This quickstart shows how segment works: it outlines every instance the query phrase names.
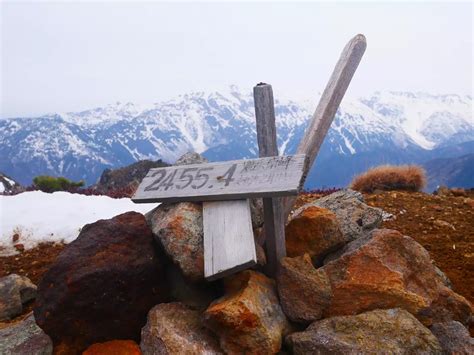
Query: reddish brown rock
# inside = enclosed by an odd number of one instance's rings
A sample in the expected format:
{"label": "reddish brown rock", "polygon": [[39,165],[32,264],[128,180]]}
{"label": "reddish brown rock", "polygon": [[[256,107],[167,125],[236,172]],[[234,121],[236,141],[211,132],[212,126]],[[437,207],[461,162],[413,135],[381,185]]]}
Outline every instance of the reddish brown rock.
{"label": "reddish brown rock", "polygon": [[205,324],[219,336],[221,348],[227,353],[273,354],[278,352],[281,347],[282,338],[288,328],[287,320],[280,306],[273,281],[265,276],[254,271],[246,270],[225,280],[226,292],[225,296],[213,302],[204,313]]}
{"label": "reddish brown rock", "polygon": [[139,340],[140,331],[145,323],[148,310],[155,305],[166,300],[168,291],[164,284],[162,263],[156,253],[153,237],[143,215],[132,211],[107,220],[101,220],[85,226],[76,240],[66,246],[55,262],[45,274],[40,284],[34,313],[39,326],[57,343],[67,344],[74,342],[76,348],[82,350],[94,343],[117,339],[126,339]]}
{"label": "reddish brown rock", "polygon": [[97,343],[92,345],[83,352],[83,355],[136,355],[140,355],[142,354],[138,345],[134,341],[128,340],[114,340],[102,343]]}
{"label": "reddish brown rock", "polygon": [[199,312],[191,309],[180,303],[169,303],[158,305],[149,311],[147,324],[142,330],[140,347],[144,355],[167,354],[222,354],[217,338],[206,328],[201,324]]}
{"label": "reddish brown rock", "polygon": [[279,298],[284,312],[290,320],[297,322],[308,323],[321,318],[324,310],[329,306],[331,299],[331,286],[328,277],[324,271],[315,269],[308,254],[293,258],[286,257],[281,260],[281,264],[277,276],[277,282]]}
{"label": "reddish brown rock", "polygon": [[329,210],[315,206],[308,206],[297,210],[290,220],[285,230],[287,254],[290,257],[300,256],[306,253],[308,253],[315,263],[319,263],[329,253],[341,247],[349,241],[343,235],[339,227],[336,215]]}
{"label": "reddish brown rock", "polygon": [[327,274],[331,284],[332,294],[331,303],[325,312],[325,317],[340,315],[351,315],[379,308],[394,308],[399,307],[407,310],[428,326],[435,322],[458,320],[466,325],[472,313],[472,308],[468,301],[447,287],[444,280],[436,271],[426,250],[411,238],[403,235],[393,230],[376,230],[370,236],[353,241],[344,247],[333,260],[329,262],[320,269]]}
{"label": "reddish brown rock", "polygon": [[184,276],[193,281],[199,281],[204,280],[204,260],[203,237],[202,204],[187,202],[172,204],[162,204],[152,211],[148,213],[146,217],[156,239],[163,247],[167,254],[180,269]]}
{"label": "reddish brown rock", "polygon": [[353,316],[342,316],[325,319],[313,323],[304,331],[291,334],[287,340],[294,354],[397,354],[442,354],[442,350],[437,338],[411,314],[401,309],[391,309],[387,310],[377,310]]}

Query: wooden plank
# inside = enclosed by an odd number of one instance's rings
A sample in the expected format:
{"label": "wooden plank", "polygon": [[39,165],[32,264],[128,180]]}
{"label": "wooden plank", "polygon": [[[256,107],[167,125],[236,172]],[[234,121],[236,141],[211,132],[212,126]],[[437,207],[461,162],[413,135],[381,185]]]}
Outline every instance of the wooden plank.
{"label": "wooden plank", "polygon": [[[271,85],[261,83],[253,88],[256,117],[257,137],[260,157],[278,156],[278,151],[275,118],[273,92]],[[284,228],[285,228],[282,211],[282,205],[281,198],[263,198],[264,212],[264,224],[265,242],[267,261],[265,268],[267,273],[271,276],[275,276],[279,263],[280,259],[286,256],[286,252]]]}
{"label": "wooden plank", "polygon": [[[318,153],[344,95],[361,60],[366,48],[366,40],[364,35],[358,34],[349,41],[343,50],[315,111],[311,121],[301,142],[297,150],[297,154],[303,154],[307,155],[307,164],[304,175],[306,177],[315,160]],[[286,221],[296,200],[294,197],[283,198],[283,207],[284,219]]]}
{"label": "wooden plank", "polygon": [[205,279],[212,280],[226,276],[255,265],[257,261],[254,238],[252,228],[250,206],[248,200],[233,200],[235,201],[213,202],[203,202],[204,249]]}
{"label": "wooden plank", "polygon": [[294,155],[296,156],[273,157],[247,160],[241,160],[225,162],[198,164],[151,169],[138,188],[132,200],[137,203],[160,202],[230,200],[257,197],[296,195],[300,188],[305,161],[305,155]]}

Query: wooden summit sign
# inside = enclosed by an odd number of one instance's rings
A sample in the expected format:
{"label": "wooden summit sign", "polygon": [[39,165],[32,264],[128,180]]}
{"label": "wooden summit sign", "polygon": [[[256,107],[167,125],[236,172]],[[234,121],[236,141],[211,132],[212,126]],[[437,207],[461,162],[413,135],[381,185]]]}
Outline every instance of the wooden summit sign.
{"label": "wooden summit sign", "polygon": [[132,200],[137,203],[158,202],[203,201],[204,257],[205,277],[210,280],[225,276],[256,264],[256,252],[251,220],[249,198],[263,197],[264,215],[264,232],[267,262],[265,273],[274,276],[278,268],[280,259],[286,255],[284,228],[295,201],[295,196],[303,184],[306,176],[314,162],[343,97],[366,49],[366,41],[364,35],[357,35],[346,45],[322,95],[302,140],[297,149],[297,156],[278,156],[274,105],[272,87],[267,84],[261,83],[254,87],[254,100],[256,116],[256,128],[260,159],[188,165],[151,169],[140,185]]}
{"label": "wooden summit sign", "polygon": [[151,169],[141,183],[133,198],[133,202],[170,202],[193,201],[228,200],[277,196],[296,195],[301,186],[304,168],[305,156],[301,155],[274,157],[246,160],[176,166]]}

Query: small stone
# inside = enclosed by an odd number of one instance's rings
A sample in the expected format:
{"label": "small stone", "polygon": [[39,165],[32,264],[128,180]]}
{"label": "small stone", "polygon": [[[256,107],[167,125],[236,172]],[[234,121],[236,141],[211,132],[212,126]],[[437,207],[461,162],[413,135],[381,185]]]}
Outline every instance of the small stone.
{"label": "small stone", "polygon": [[33,315],[31,314],[23,320],[17,323],[14,323],[4,328],[0,329],[0,354],[5,355],[15,355],[19,354],[38,355],[48,355],[52,354],[53,348],[53,343],[49,337],[36,323]]}
{"label": "small stone", "polygon": [[442,355],[441,347],[435,336],[407,311],[400,309],[389,309],[385,310],[376,310],[353,316],[342,316],[325,319],[312,323],[305,331],[292,334],[286,339],[294,354],[437,354]]}
{"label": "small stone", "polygon": [[457,230],[456,229],[453,225],[448,222],[447,222],[443,220],[437,219],[433,221],[433,224],[438,227],[445,228],[443,227],[450,228],[453,230]]}
{"label": "small stone", "polygon": [[437,338],[446,354],[460,354],[467,355],[474,354],[474,338],[470,337],[469,331],[459,322],[455,321],[449,321],[451,322],[437,323],[430,328],[432,332]]}
{"label": "small stone", "polygon": [[19,252],[20,252],[20,253],[25,251],[25,247],[24,244],[20,243],[15,244],[13,245],[15,249]]}
{"label": "small stone", "polygon": [[142,354],[138,345],[134,341],[130,340],[113,340],[102,343],[97,343],[92,345],[85,350],[82,355],[130,355],[140,355]]}
{"label": "small stone", "polygon": [[204,354],[209,355],[222,353],[217,340],[208,329],[201,324],[199,312],[191,309],[180,303],[169,303],[165,304],[160,304],[151,309],[148,315],[148,320],[142,331],[140,347],[144,355],[165,354]]}
{"label": "small stone", "polygon": [[36,297],[37,287],[26,277],[14,274],[11,274],[0,279],[0,320],[5,320],[14,318],[22,313],[24,304],[32,300]]}
{"label": "small stone", "polygon": [[247,270],[225,279],[226,294],[212,303],[204,313],[203,317],[206,326],[219,336],[221,348],[227,353],[275,354],[281,349],[282,339],[289,327],[288,323],[279,303],[274,283],[272,280],[261,274],[251,270]]}

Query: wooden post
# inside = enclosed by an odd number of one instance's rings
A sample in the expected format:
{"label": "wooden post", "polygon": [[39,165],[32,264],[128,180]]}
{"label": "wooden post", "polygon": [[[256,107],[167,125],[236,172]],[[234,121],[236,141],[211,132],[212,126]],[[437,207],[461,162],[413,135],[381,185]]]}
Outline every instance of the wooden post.
{"label": "wooden post", "polygon": [[[271,85],[261,83],[253,88],[255,109],[256,115],[257,137],[260,157],[278,156],[278,152],[273,94]],[[266,271],[270,276],[274,276],[277,270],[280,259],[286,256],[286,251],[284,230],[285,226],[282,208],[281,198],[263,198],[264,214],[264,227],[267,262]]]}
{"label": "wooden post", "polygon": [[[323,93],[304,136],[297,150],[297,154],[306,154],[308,163],[305,169],[304,180],[312,166],[332,122],[344,95],[359,64],[366,49],[366,40],[364,35],[358,34],[349,41],[346,45]],[[284,221],[286,222],[297,197],[282,197]]]}

